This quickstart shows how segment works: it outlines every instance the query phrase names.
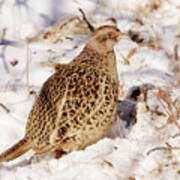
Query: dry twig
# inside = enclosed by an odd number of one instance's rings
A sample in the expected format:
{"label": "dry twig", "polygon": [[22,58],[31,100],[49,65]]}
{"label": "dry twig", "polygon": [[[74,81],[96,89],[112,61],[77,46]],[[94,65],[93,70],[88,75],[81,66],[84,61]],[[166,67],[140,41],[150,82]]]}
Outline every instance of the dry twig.
{"label": "dry twig", "polygon": [[29,79],[29,44],[27,41],[26,52],[26,79],[27,93],[28,98],[30,94],[30,90]]}
{"label": "dry twig", "polygon": [[178,26],[176,30],[175,36],[174,47],[174,53],[175,67],[174,69],[175,75],[179,85],[180,85],[180,79],[179,81],[180,77],[180,61],[178,52],[178,48],[180,35],[180,22],[179,20]]}
{"label": "dry twig", "polygon": [[80,7],[79,10],[81,13],[83,17],[83,19],[86,23],[87,24],[89,29],[90,29],[91,32],[94,32],[95,29],[90,23],[87,19],[84,12]]}
{"label": "dry twig", "polygon": [[7,108],[4,104],[0,103],[0,105],[8,114],[10,112],[9,108]]}
{"label": "dry twig", "polygon": [[180,147],[178,147],[174,146],[174,147],[170,145],[170,144],[166,142],[166,144],[165,142],[166,147],[156,147],[151,149],[147,152],[147,156],[148,155],[155,151],[160,150],[166,151],[170,153],[173,151],[171,150],[180,150]]}

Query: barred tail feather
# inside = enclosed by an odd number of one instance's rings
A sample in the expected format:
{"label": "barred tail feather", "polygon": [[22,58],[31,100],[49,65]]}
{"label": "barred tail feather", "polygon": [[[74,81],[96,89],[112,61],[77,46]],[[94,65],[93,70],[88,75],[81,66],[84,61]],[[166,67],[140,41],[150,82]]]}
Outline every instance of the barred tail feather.
{"label": "barred tail feather", "polygon": [[5,162],[10,161],[14,159],[19,157],[21,155],[25,153],[31,149],[32,147],[32,142],[29,141],[25,138],[22,139],[14,145],[5,151],[1,154],[0,155],[0,162]]}

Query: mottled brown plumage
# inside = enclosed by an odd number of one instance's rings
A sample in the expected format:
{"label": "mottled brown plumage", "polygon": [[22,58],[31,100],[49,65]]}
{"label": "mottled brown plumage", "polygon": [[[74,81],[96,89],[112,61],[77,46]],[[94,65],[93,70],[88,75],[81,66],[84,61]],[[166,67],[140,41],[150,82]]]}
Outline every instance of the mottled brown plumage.
{"label": "mottled brown plumage", "polygon": [[14,159],[32,148],[37,153],[51,152],[49,151],[61,150],[67,152],[83,149],[87,146],[96,142],[107,134],[113,123],[117,112],[118,81],[115,56],[113,47],[118,40],[123,37],[123,36],[117,28],[112,26],[103,26],[95,30],[95,31],[80,54],[70,63],[65,65],[56,65],[55,72],[43,85],[33,105],[29,115],[26,127],[25,137],[12,147],[0,155],[0,161],[8,161]]}

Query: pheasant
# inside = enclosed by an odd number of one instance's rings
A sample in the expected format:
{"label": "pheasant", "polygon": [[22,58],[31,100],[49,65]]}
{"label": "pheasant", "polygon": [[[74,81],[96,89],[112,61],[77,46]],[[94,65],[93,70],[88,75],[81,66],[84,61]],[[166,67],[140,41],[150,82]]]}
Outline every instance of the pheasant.
{"label": "pheasant", "polygon": [[95,29],[81,53],[68,64],[62,65],[57,63],[54,74],[49,77],[43,85],[36,98],[28,117],[25,134],[21,140],[0,155],[0,162],[10,161],[18,157],[31,149],[38,153],[44,153],[58,150],[68,153],[75,150],[79,150],[83,149],[89,145],[95,143],[106,135],[111,128],[117,114],[118,102],[118,79],[115,55],[113,47],[121,38],[125,37],[117,27],[105,25]]}

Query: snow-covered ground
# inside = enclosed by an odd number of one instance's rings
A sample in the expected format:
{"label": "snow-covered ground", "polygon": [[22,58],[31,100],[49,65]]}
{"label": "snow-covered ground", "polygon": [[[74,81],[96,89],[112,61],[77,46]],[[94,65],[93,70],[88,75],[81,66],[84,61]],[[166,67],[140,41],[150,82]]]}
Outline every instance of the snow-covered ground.
{"label": "snow-covered ground", "polygon": [[124,121],[116,121],[110,135],[82,151],[73,152],[59,159],[55,159],[53,153],[40,156],[33,156],[33,152],[29,152],[14,161],[0,164],[0,179],[5,180],[72,180],[118,180],[122,179],[133,180],[169,180],[180,179],[180,129],[176,123],[180,116],[180,75],[178,70],[180,61],[180,47],[178,49],[180,32],[180,1],[173,0],[70,0],[0,0],[0,22],[1,26],[0,33],[0,151],[3,151],[23,137],[27,117],[37,92],[43,83],[53,72],[53,68],[44,66],[44,62],[68,63],[80,52],[89,37],[88,31],[77,8],[82,8],[93,25],[97,27],[106,24],[116,24],[122,32],[130,35],[131,40],[122,40],[115,46],[120,84],[120,100],[132,98],[133,89],[141,89],[137,102],[136,123],[128,130],[121,126]]}

